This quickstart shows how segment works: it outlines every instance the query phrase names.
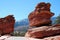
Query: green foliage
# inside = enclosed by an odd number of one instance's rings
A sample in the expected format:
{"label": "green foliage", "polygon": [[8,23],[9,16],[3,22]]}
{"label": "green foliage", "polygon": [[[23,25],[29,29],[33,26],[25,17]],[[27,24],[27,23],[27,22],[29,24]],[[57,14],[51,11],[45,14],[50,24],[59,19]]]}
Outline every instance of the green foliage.
{"label": "green foliage", "polygon": [[55,24],[60,24],[60,15],[56,17]]}
{"label": "green foliage", "polygon": [[25,34],[26,32],[21,31],[23,32],[17,31],[15,31],[11,34],[14,36],[25,36]]}

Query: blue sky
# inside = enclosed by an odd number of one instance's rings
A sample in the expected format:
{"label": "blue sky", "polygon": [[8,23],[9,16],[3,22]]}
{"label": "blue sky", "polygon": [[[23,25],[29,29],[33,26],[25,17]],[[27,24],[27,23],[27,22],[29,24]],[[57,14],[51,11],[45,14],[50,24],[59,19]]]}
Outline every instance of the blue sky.
{"label": "blue sky", "polygon": [[33,11],[34,10],[36,5],[40,2],[47,2],[51,3],[51,11],[56,14],[55,15],[54,17],[58,16],[60,13],[60,0],[0,0],[0,18],[4,17],[8,15],[13,14],[17,22],[18,21],[19,21],[23,19],[28,18],[29,13]]}

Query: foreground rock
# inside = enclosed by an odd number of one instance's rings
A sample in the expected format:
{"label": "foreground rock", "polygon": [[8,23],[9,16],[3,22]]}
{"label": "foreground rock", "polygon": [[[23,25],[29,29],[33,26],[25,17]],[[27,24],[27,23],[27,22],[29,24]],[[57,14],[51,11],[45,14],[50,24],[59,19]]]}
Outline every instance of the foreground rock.
{"label": "foreground rock", "polygon": [[60,27],[56,27],[48,26],[43,26],[41,27],[29,29],[25,36],[26,37],[38,38],[42,38],[52,36],[56,36],[54,35],[60,34]]}
{"label": "foreground rock", "polygon": [[55,13],[50,12],[50,8],[51,4],[50,3],[46,3],[42,2],[38,4],[33,12],[30,13],[28,17],[29,18],[29,22],[30,26],[37,26],[35,27],[42,26],[51,25],[52,21],[50,20],[51,18],[54,14]]}

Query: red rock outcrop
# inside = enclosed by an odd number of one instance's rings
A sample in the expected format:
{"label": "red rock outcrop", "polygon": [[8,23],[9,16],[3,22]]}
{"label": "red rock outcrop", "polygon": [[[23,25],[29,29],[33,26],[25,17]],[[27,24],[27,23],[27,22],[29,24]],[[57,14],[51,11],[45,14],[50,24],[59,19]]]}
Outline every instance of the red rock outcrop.
{"label": "red rock outcrop", "polygon": [[14,15],[8,15],[8,16],[4,18],[0,18],[0,34],[9,34],[14,31],[14,26],[15,20],[13,16]]}
{"label": "red rock outcrop", "polygon": [[46,26],[44,25],[50,25],[52,21],[50,20],[51,18],[54,14],[55,13],[50,12],[50,8],[51,4],[50,3],[46,3],[42,2],[38,4],[33,12],[30,13],[28,17],[29,18],[29,22],[30,26],[34,26],[38,27],[39,26],[44,26],[42,25]]}
{"label": "red rock outcrop", "polygon": [[60,27],[54,27],[50,26],[52,27],[48,26],[50,27],[46,26],[43,26],[41,27],[29,29],[25,36],[27,37],[38,38],[42,38],[46,37],[55,36],[58,34],[60,34]]}
{"label": "red rock outcrop", "polygon": [[[60,40],[60,36],[58,38],[58,34],[59,36],[60,34],[60,24],[51,25],[52,21],[51,22],[51,17],[55,14],[51,12],[50,9],[51,4],[50,3],[46,3],[42,2],[38,4],[33,12],[30,13],[28,17],[29,19],[30,30],[29,28],[25,36],[26,37],[35,38],[39,38],[39,40]],[[29,40],[30,40],[30,39],[29,38]]]}

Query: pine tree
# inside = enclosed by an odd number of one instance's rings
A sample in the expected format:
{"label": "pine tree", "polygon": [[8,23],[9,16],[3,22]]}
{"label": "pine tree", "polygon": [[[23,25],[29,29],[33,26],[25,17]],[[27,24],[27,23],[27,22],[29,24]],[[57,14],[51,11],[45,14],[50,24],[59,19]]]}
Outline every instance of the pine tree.
{"label": "pine tree", "polygon": [[56,17],[55,24],[60,24],[60,15]]}

